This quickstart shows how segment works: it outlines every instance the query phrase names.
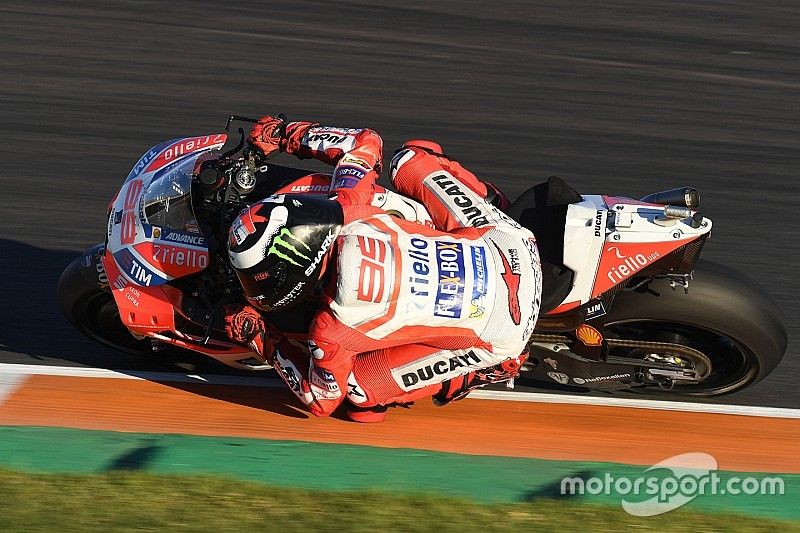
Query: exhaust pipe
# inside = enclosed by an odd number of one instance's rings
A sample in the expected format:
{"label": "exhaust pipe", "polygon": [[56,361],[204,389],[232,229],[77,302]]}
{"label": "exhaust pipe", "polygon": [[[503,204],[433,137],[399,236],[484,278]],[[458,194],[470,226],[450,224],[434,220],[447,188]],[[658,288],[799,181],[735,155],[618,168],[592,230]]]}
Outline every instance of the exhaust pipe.
{"label": "exhaust pipe", "polygon": [[650,194],[640,199],[644,202],[662,205],[681,206],[694,209],[700,206],[700,194],[696,189],[689,187],[680,187],[673,189]]}

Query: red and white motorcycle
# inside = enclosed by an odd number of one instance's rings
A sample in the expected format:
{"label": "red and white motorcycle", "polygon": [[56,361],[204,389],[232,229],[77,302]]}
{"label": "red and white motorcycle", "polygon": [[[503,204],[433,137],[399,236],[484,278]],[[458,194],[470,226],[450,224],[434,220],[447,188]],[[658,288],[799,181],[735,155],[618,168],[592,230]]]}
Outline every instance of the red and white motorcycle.
{"label": "red and white motorcycle", "polygon": [[[712,222],[700,214],[698,191],[688,187],[652,194],[638,200],[617,196],[579,194],[558,178],[553,177],[523,193],[508,209],[508,214],[536,235],[542,261],[544,287],[541,313],[530,341],[531,354],[520,378],[586,389],[644,389],[707,397],[739,390],[767,376],[780,362],[788,342],[781,313],[762,287],[728,267],[697,259],[712,229]],[[102,343],[130,353],[151,354],[165,347],[193,350],[238,369],[263,370],[270,368],[261,357],[227,340],[222,323],[224,304],[241,298],[241,289],[227,258],[225,244],[231,222],[242,208],[273,193],[325,194],[329,188],[330,176],[261,162],[245,147],[242,129],[238,145],[222,153],[228,135],[223,133],[168,141],[151,148],[137,161],[109,208],[106,241],[87,250],[64,271],[57,287],[61,310],[79,331]],[[289,338],[301,345],[316,304],[312,300],[268,319]],[[423,222],[431,220],[422,204],[391,191],[378,189],[372,203],[393,215]]]}

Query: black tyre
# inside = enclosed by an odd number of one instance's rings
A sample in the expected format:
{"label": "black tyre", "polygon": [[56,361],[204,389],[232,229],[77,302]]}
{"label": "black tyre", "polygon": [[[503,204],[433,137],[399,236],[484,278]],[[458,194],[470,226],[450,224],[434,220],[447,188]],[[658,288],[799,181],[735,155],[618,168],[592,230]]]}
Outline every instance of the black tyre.
{"label": "black tyre", "polygon": [[667,280],[656,280],[635,291],[625,291],[617,295],[607,320],[605,337],[681,343],[704,353],[711,361],[710,374],[699,383],[676,386],[671,392],[699,396],[714,396],[739,390],[766,377],[776,368],[785,353],[788,339],[783,315],[764,289],[742,274],[722,265],[708,261],[698,261],[687,295],[681,287],[671,288]]}
{"label": "black tyre", "polygon": [[151,356],[152,352],[150,340],[138,340],[125,328],[120,319],[119,312],[111,292],[100,261],[103,251],[103,245],[99,244],[89,249],[80,257],[71,263],[62,274],[58,282],[57,295],[60,308],[65,317],[82,333],[93,340],[126,353],[141,356]]}

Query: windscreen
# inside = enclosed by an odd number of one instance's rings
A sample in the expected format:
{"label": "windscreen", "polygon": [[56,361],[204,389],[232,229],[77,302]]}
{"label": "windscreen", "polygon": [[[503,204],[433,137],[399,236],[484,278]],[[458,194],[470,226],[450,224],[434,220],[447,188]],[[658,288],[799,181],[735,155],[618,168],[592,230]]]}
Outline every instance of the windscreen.
{"label": "windscreen", "polygon": [[200,233],[191,202],[192,173],[197,157],[190,157],[183,162],[152,181],[145,191],[143,201],[144,217],[150,225],[195,233]]}

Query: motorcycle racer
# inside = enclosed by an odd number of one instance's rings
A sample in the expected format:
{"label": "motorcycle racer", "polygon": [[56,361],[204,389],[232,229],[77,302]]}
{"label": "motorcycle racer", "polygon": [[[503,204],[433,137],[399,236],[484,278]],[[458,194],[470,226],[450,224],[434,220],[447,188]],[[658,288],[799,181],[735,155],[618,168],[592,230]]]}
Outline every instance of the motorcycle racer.
{"label": "motorcycle racer", "polygon": [[[316,415],[329,416],[345,398],[372,413],[375,406],[409,402],[431,395],[441,404],[464,396],[473,388],[514,376],[520,366],[538,314],[541,293],[541,271],[534,236],[487,201],[495,190],[443,153],[438,143],[411,139],[394,154],[389,173],[396,190],[424,204],[431,214],[435,229],[393,217],[369,205],[381,167],[382,140],[373,130],[325,127],[311,122],[289,122],[264,116],[250,133],[249,142],[267,155],[281,151],[303,158],[311,157],[334,165],[331,199],[301,195],[281,195],[264,199],[242,212],[230,229],[229,255],[251,306],[230,309],[226,321],[229,336],[268,356],[278,344],[271,361],[296,395]],[[310,363],[273,336],[261,313],[280,311],[306,298],[321,286],[324,305],[315,315],[309,331]]]}

